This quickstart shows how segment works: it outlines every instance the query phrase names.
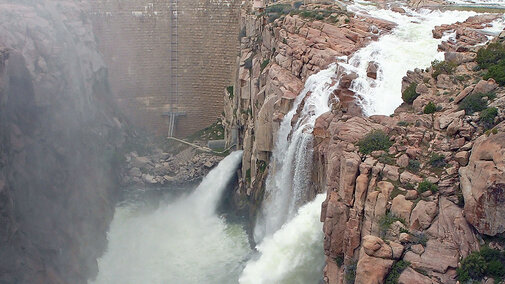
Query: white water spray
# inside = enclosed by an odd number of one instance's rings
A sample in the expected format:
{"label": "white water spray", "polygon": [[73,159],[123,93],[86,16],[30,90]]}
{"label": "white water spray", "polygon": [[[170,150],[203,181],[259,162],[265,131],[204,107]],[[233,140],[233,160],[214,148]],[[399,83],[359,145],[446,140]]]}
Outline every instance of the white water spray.
{"label": "white water spray", "polygon": [[[432,31],[435,26],[463,21],[478,13],[467,11],[437,11],[425,10],[415,11],[405,8],[408,13],[402,14],[368,5],[355,4],[348,8],[357,14],[366,14],[396,23],[397,27],[389,34],[383,36],[378,40],[359,50],[352,56],[347,65],[343,65],[348,71],[356,73],[358,77],[352,84],[350,89],[356,93],[359,103],[367,116],[376,114],[389,115],[402,103],[401,92],[401,82],[407,71],[417,68],[427,68],[434,59],[443,60],[443,53],[437,51],[438,45],[447,38],[439,39],[433,38]],[[368,63],[373,61],[377,63],[379,67],[376,80],[367,77],[367,71]]]}
{"label": "white water spray", "polygon": [[263,241],[257,248],[261,255],[258,259],[250,261],[244,270],[239,280],[240,284],[268,284],[272,283],[283,284],[295,284],[318,283],[321,278],[321,272],[324,266],[323,247],[323,240],[322,224],[319,219],[320,215],[321,205],[325,198],[326,194],[319,194],[314,200],[301,207],[297,215],[280,229],[273,236],[267,237]]}
{"label": "white water spray", "polygon": [[[312,168],[312,132],[315,121],[320,115],[330,110],[329,100],[331,93],[336,89],[337,69],[336,63],[309,77],[302,92],[297,97],[292,108],[282,120],[270,164],[271,171],[267,179],[265,197],[255,226],[254,235],[256,242],[260,242],[265,237],[271,235],[294,216],[301,205],[307,201],[310,176]],[[291,126],[292,119],[303,100],[304,106],[295,125]]]}
{"label": "white water spray", "polygon": [[187,283],[211,283],[215,284],[230,283],[237,283],[244,262],[250,252],[247,235],[240,225],[229,225],[214,212],[226,186],[234,174],[241,161],[242,151],[237,151],[227,157],[205,177],[194,193],[168,204],[162,205],[156,210],[148,212],[139,212],[130,206],[117,208],[108,236],[109,242],[108,248],[104,256],[98,260],[99,268],[99,275],[94,283],[108,284],[113,283],[131,284],[146,283],[152,284]]}

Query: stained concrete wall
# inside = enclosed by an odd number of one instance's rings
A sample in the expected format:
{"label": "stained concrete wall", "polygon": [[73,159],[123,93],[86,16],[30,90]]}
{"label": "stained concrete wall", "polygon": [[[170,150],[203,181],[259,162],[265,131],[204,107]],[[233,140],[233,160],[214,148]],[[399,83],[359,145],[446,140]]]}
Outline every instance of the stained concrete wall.
{"label": "stained concrete wall", "polygon": [[[89,0],[93,3],[92,19],[99,46],[109,68],[109,76],[112,91],[118,103],[134,124],[158,135],[166,135],[168,128],[168,119],[161,114],[170,109],[169,90],[173,85],[169,78],[170,31],[169,0]],[[239,16],[239,2],[235,0],[179,0],[179,60],[178,64],[179,78],[179,87],[178,110],[187,114],[177,120],[176,136],[184,137],[214,122],[223,110],[223,88],[232,84],[235,71],[235,62],[238,51]]]}

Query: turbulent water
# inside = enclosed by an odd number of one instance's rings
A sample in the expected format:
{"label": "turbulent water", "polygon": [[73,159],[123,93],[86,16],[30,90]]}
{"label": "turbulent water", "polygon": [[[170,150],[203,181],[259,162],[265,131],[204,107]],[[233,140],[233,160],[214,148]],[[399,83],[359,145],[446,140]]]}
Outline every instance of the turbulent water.
{"label": "turbulent water", "polygon": [[247,235],[240,225],[231,225],[214,213],[228,181],[233,177],[241,159],[241,152],[233,152],[205,177],[202,182],[192,194],[160,206],[154,210],[137,210],[133,204],[117,208],[108,236],[109,244],[105,254],[98,262],[100,271],[95,283],[112,284],[110,283],[133,284],[143,283],[154,284],[167,284],[202,283],[217,284],[236,283],[246,258],[250,252]]}
{"label": "turbulent water", "polygon": [[274,283],[297,284],[318,283],[321,278],[321,272],[324,265],[324,258],[322,257],[323,247],[322,237],[323,239],[322,224],[319,219],[320,215],[321,204],[325,198],[325,194],[319,194],[314,200],[301,207],[297,215],[289,222],[271,236],[265,238],[257,247],[260,254],[259,258],[250,261],[244,270],[239,282],[242,284],[261,284]]}
{"label": "turbulent water", "polygon": [[[350,10],[360,14],[368,14],[374,17],[384,19],[396,23],[397,27],[389,34],[383,36],[378,40],[361,49],[350,58],[349,64],[345,66],[349,72],[355,72],[358,76],[351,86],[351,90],[355,91],[365,114],[370,115],[378,114],[387,115],[392,114],[397,107],[402,103],[401,92],[401,82],[407,71],[417,68],[427,68],[434,59],[443,59],[443,53],[437,51],[437,46],[451,35],[449,33],[444,39],[434,39],[431,32],[436,25],[449,24],[465,20],[477,13],[466,11],[440,11],[422,10],[418,12],[407,9],[407,14],[402,14],[387,10],[379,9],[373,6],[355,5],[349,6]],[[366,77],[368,63],[373,61],[377,63],[379,67],[376,80]]]}
{"label": "turbulent water", "polygon": [[[336,64],[332,64],[329,68],[311,76],[306,81],[304,90],[297,97],[291,110],[284,118],[280,126],[270,165],[271,171],[266,182],[266,191],[262,207],[257,220],[254,233],[255,241],[259,242],[265,237],[273,234],[295,215],[298,209],[307,199],[310,173],[312,169],[312,131],[316,118],[330,110],[329,97],[336,87],[335,81],[337,68]],[[291,127],[291,121],[298,107],[308,93],[310,93],[295,125]]]}

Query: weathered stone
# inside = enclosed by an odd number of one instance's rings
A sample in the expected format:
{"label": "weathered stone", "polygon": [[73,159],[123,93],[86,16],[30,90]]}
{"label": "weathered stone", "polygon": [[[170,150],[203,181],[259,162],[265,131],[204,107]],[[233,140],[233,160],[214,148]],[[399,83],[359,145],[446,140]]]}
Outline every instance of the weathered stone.
{"label": "weathered stone", "polygon": [[394,198],[392,202],[391,211],[394,215],[403,219],[408,223],[409,223],[410,219],[410,215],[412,208],[413,203],[410,201],[406,200],[404,195],[399,195]]}
{"label": "weathered stone", "polygon": [[436,215],[437,211],[437,204],[433,202],[429,202],[422,200],[420,200],[415,207],[412,212],[410,219],[410,230],[424,230],[430,226],[433,219]]}
{"label": "weathered stone", "polygon": [[498,86],[494,79],[491,78],[486,81],[487,80],[482,80],[477,83],[474,88],[472,92],[472,94],[486,94],[495,90]]}
{"label": "weathered stone", "polygon": [[392,259],[393,257],[393,252],[391,247],[387,244],[380,238],[375,236],[369,235],[368,235],[363,238],[362,242],[362,246],[364,250],[364,251],[367,255],[375,257],[382,258]]}
{"label": "weathered stone", "polygon": [[427,245],[423,254],[419,255],[409,250],[405,255],[403,259],[411,263],[411,267],[417,269],[430,270],[442,273],[445,273],[449,267],[455,268],[457,266],[459,258],[459,254],[457,250],[447,245],[436,240],[428,240]]}
{"label": "weathered stone", "polygon": [[505,232],[505,132],[500,132],[497,134],[488,136],[484,135],[478,138],[473,147],[468,166],[460,168],[460,175],[461,187],[465,201],[464,211],[467,221],[471,224],[481,233],[493,236],[499,233]]}
{"label": "weathered stone", "polygon": [[456,153],[454,157],[455,160],[462,166],[466,166],[468,163],[469,155],[468,151],[461,151],[457,153]]}
{"label": "weathered stone", "polygon": [[423,182],[422,181],[422,178],[407,171],[404,171],[400,176],[400,182],[403,184],[408,183],[413,183],[411,184]]}
{"label": "weathered stone", "polygon": [[373,79],[377,79],[378,66],[379,65],[375,62],[372,61],[368,63],[367,71],[367,75],[368,77]]}
{"label": "weathered stone", "polygon": [[418,198],[418,192],[415,190],[408,190],[405,196],[405,199],[410,200],[414,200]]}
{"label": "weathered stone", "polygon": [[430,278],[420,273],[409,267],[407,267],[400,275],[398,282],[400,284],[431,284],[435,282],[430,279]]}
{"label": "weathered stone", "polygon": [[420,244],[415,244],[410,247],[411,251],[419,255],[421,255],[424,251],[425,250],[423,246]]}
{"label": "weathered stone", "polygon": [[376,284],[383,283],[385,278],[395,260],[380,258],[372,257],[365,253],[363,247],[360,253],[360,257],[357,265],[356,272],[355,284]]}
{"label": "weathered stone", "polygon": [[409,158],[407,154],[404,154],[400,156],[397,160],[397,162],[396,160],[398,166],[402,168],[406,168],[409,164]]}

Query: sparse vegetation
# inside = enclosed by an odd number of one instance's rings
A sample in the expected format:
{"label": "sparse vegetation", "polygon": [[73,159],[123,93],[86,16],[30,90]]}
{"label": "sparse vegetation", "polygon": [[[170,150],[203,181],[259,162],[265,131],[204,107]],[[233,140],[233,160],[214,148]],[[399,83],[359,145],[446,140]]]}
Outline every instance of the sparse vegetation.
{"label": "sparse vegetation", "polygon": [[265,59],[261,64],[260,69],[262,71],[265,69],[270,62],[270,61],[269,59]]}
{"label": "sparse vegetation", "polygon": [[390,140],[390,138],[384,131],[380,130],[374,130],[369,133],[363,138],[357,144],[361,153],[365,154],[369,154],[374,151],[382,150],[386,151],[394,144]]}
{"label": "sparse vegetation", "polygon": [[398,260],[392,267],[390,271],[387,276],[385,283],[388,284],[395,284],[397,283],[401,273],[410,265],[410,262],[402,260]]}
{"label": "sparse vegetation", "polygon": [[485,276],[493,278],[496,282],[500,282],[505,276],[505,252],[499,251],[485,246],[479,251],[473,252],[461,261],[461,266],[457,268],[458,280],[465,283],[471,281],[480,280],[484,278]]}
{"label": "sparse vegetation", "polygon": [[505,46],[500,43],[491,43],[486,47],[479,50],[477,54],[476,60],[479,65],[479,68],[484,69],[488,69],[484,76],[484,80],[485,79],[493,78],[497,83],[501,85],[505,85]]}
{"label": "sparse vegetation", "polygon": [[404,102],[408,104],[412,104],[413,102],[419,95],[416,91],[417,85],[416,83],[411,83],[405,90],[402,94],[402,98]]}
{"label": "sparse vegetation", "polygon": [[232,85],[229,86],[228,87],[227,85],[226,90],[230,99],[233,99],[234,95],[234,86]]}
{"label": "sparse vegetation", "polygon": [[405,127],[409,125],[410,124],[406,121],[399,121],[397,124],[398,126]]}
{"label": "sparse vegetation", "polygon": [[469,95],[465,98],[459,103],[459,108],[460,110],[464,110],[467,115],[473,114],[474,112],[478,112],[483,110],[486,108],[487,104],[483,99],[483,97],[488,96],[487,94],[473,94]]}
{"label": "sparse vegetation", "polygon": [[429,160],[429,164],[433,167],[437,168],[441,168],[445,166],[446,164],[445,160],[445,156],[443,154],[433,153],[432,153]]}
{"label": "sparse vegetation", "polygon": [[266,170],[267,166],[267,163],[265,161],[259,160],[257,162],[257,166],[260,173],[262,173]]}
{"label": "sparse vegetation", "polygon": [[389,156],[391,155],[385,154],[381,154],[383,155],[379,156],[378,161],[381,163],[386,164],[393,165],[395,161],[394,161],[393,157]]}
{"label": "sparse vegetation", "polygon": [[440,74],[445,74],[449,75],[453,73],[456,67],[456,64],[452,62],[442,61],[441,61],[436,60],[431,63],[433,70],[432,76],[433,78],[437,78]]}
{"label": "sparse vegetation", "polygon": [[379,220],[379,227],[381,236],[383,236],[385,235],[387,231],[394,222],[399,221],[405,225],[406,224],[405,220],[401,218],[396,216],[390,212],[388,212],[388,213],[382,216]]}
{"label": "sparse vegetation", "polygon": [[419,171],[420,167],[420,162],[417,160],[413,159],[409,159],[409,163],[407,167],[407,168],[410,172],[417,173]]}
{"label": "sparse vegetation", "polygon": [[480,121],[484,126],[487,129],[489,129],[493,127],[495,123],[494,122],[495,119],[498,114],[498,109],[495,107],[491,107],[484,109],[480,114]]}
{"label": "sparse vegetation", "polygon": [[355,261],[345,267],[345,280],[347,284],[352,284],[355,282],[357,265],[357,261]]}
{"label": "sparse vegetation", "polygon": [[437,107],[434,103],[430,101],[424,108],[423,112],[425,113],[423,114],[431,114],[437,111]]}
{"label": "sparse vegetation", "polygon": [[427,180],[425,180],[420,183],[419,184],[417,190],[419,194],[423,193],[427,191],[431,191],[433,193],[438,192],[438,186],[431,182]]}

